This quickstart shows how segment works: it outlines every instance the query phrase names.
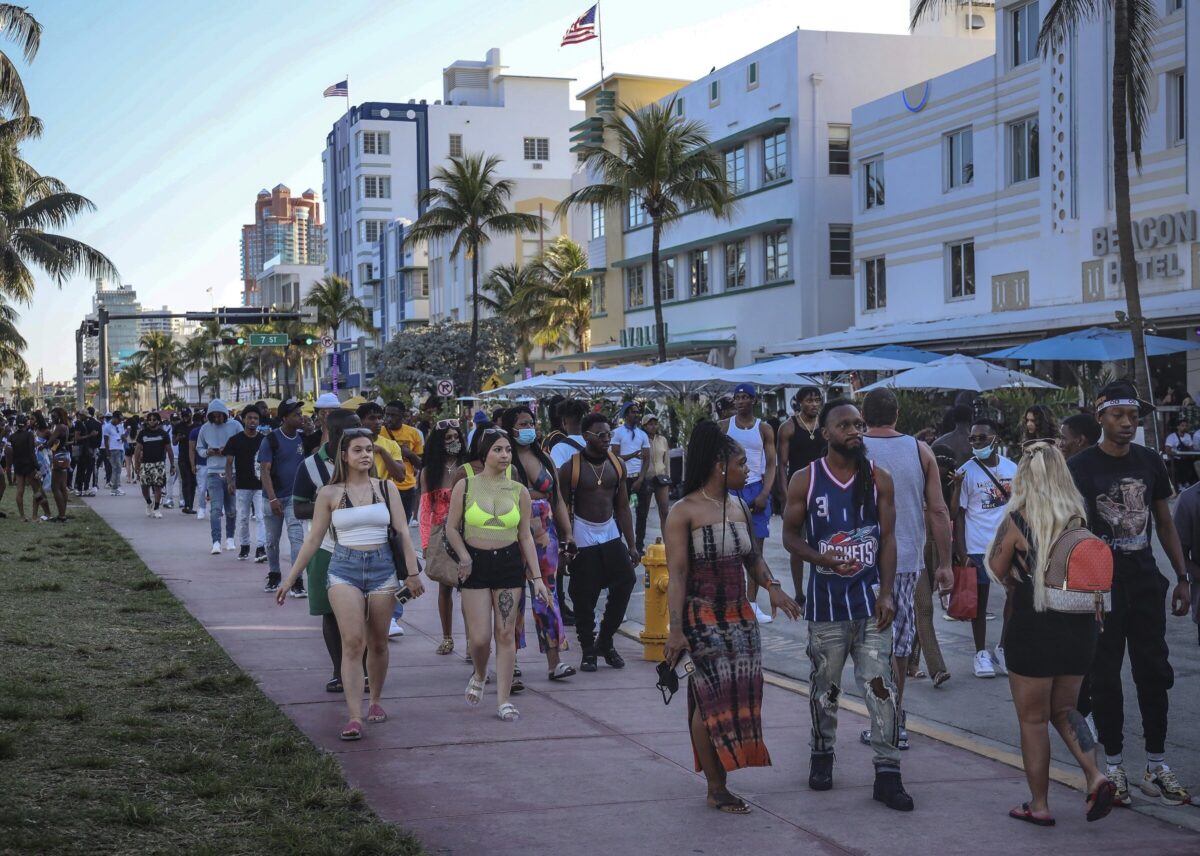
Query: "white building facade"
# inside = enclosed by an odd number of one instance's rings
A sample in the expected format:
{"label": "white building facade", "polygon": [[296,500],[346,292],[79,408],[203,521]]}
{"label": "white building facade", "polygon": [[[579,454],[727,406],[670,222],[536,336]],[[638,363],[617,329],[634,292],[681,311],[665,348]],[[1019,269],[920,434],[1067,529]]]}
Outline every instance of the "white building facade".
{"label": "white building facade", "polygon": [[[1111,21],[1087,24],[1043,60],[1036,51],[1036,36],[1050,0],[1002,0],[996,4],[995,55],[855,108],[852,125],[854,260],[854,320],[846,330],[802,341],[781,339],[770,349],[776,353],[900,343],[942,350],[987,351],[1070,328],[1113,323],[1126,305],[1117,263],[1110,121]],[[1200,136],[1197,111],[1188,109],[1200,61],[1198,4],[1155,0],[1162,21],[1153,55],[1153,88],[1142,150],[1142,171],[1131,174],[1131,200],[1145,313],[1162,333],[1192,337],[1200,312],[1200,246],[1196,220],[1200,204],[1200,160],[1188,154]]]}

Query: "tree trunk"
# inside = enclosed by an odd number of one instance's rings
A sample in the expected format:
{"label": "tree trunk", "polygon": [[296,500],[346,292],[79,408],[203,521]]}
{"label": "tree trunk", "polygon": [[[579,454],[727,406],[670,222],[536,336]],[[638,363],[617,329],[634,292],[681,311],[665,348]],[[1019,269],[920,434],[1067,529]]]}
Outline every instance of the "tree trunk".
{"label": "tree trunk", "polygon": [[479,245],[473,245],[470,249],[471,254],[472,290],[472,303],[471,307],[472,319],[467,368],[466,387],[469,393],[476,391],[478,356],[477,352],[479,329]]}
{"label": "tree trunk", "polygon": [[655,322],[655,331],[658,350],[658,363],[666,362],[667,358],[665,327],[663,317],[661,289],[660,248],[662,224],[659,218],[655,217],[652,222],[651,282],[652,286],[652,294]]}
{"label": "tree trunk", "polygon": [[[1124,285],[1133,348],[1134,378],[1139,394],[1149,400],[1153,400],[1145,342],[1145,331],[1132,228],[1129,167],[1128,93],[1130,66],[1129,0],[1116,0],[1113,5],[1114,27],[1114,47],[1112,77],[1112,132],[1115,206],[1120,270]],[[1151,413],[1144,420],[1148,448],[1159,449],[1159,442],[1156,418]]]}

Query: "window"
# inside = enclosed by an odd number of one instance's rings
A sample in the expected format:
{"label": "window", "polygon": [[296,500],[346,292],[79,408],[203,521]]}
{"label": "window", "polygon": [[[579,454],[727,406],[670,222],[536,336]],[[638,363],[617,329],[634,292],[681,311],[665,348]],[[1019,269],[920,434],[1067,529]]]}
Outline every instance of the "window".
{"label": "window", "polygon": [[393,275],[388,277],[387,284],[388,301],[394,304],[397,302],[397,285],[396,276]]}
{"label": "window", "polygon": [[640,194],[634,193],[629,197],[627,208],[627,220],[628,228],[631,229],[647,224],[648,220],[645,210],[642,205],[642,199]]}
{"label": "window", "polygon": [[387,176],[379,176],[368,175],[361,176],[362,190],[361,196],[368,198],[391,198],[391,178]]}
{"label": "window", "polygon": [[863,162],[864,198],[864,208],[868,210],[883,206],[885,201],[884,163],[883,156]]}
{"label": "window", "polygon": [[789,275],[789,263],[788,238],[786,230],[770,233],[765,235],[766,282],[770,282],[787,279]]}
{"label": "window", "polygon": [[725,176],[731,192],[735,194],[742,193],[747,189],[746,174],[746,153],[744,145],[725,152]]}
{"label": "window", "polygon": [[606,313],[606,288],[605,277],[601,275],[591,277],[591,293],[592,315],[602,315]]}
{"label": "window", "polygon": [[676,299],[676,288],[675,267],[676,263],[674,257],[660,259],[660,292],[663,301],[672,301]]}
{"label": "window", "polygon": [[850,175],[850,126],[844,125],[828,125],[828,170],[830,175]]}
{"label": "window", "polygon": [[591,215],[591,238],[596,239],[604,237],[605,233],[605,210],[603,204],[591,203],[590,209]]}
{"label": "window", "polygon": [[1169,13],[1180,10],[1184,8],[1185,0],[1168,0],[1168,4],[1167,9]]}
{"label": "window", "polygon": [[1037,58],[1037,44],[1040,25],[1039,4],[1035,1],[1011,10],[1009,14],[1009,19],[1012,67],[1020,66]]}
{"label": "window", "polygon": [[750,90],[756,88],[759,82],[759,69],[758,62],[756,61],[750,63],[747,67],[747,89]]}
{"label": "window", "polygon": [[763,138],[764,183],[784,179],[788,174],[787,151],[787,139],[786,130]]}
{"label": "window", "polygon": [[626,270],[627,307],[631,309],[645,306],[645,270],[643,266],[637,266]]}
{"label": "window", "polygon": [[360,263],[359,266],[360,282],[365,283],[374,279],[374,267],[372,263]]}
{"label": "window", "polygon": [[685,109],[684,102],[684,98],[678,97],[675,102],[675,115],[678,117],[683,117]]}
{"label": "window", "polygon": [[697,297],[709,294],[709,269],[710,253],[708,248],[691,252],[691,288],[690,297]]}
{"label": "window", "polygon": [[973,180],[973,132],[969,128],[949,133],[943,137],[944,186],[947,190],[971,184]]}
{"label": "window", "polygon": [[833,277],[847,277],[852,276],[852,228],[848,225],[831,225],[829,227],[829,275]]}
{"label": "window", "polygon": [[863,260],[864,298],[864,306],[867,311],[881,309],[886,307],[886,266],[884,257]]}
{"label": "window", "polygon": [[390,134],[387,132],[373,132],[365,131],[361,133],[361,154],[366,155],[385,155],[390,154]]}
{"label": "window", "polygon": [[363,220],[359,222],[359,230],[360,240],[370,243],[373,243],[378,241],[382,232],[385,221],[379,220]]}
{"label": "window", "polygon": [[1187,119],[1186,102],[1186,73],[1184,68],[1170,73],[1167,77],[1168,91],[1168,139],[1172,145],[1182,144],[1186,138],[1186,123]]}
{"label": "window", "polygon": [[951,299],[971,297],[975,294],[974,239],[948,245],[949,277],[950,282],[949,293]]}
{"label": "window", "polygon": [[747,251],[745,241],[733,241],[725,244],[724,250],[726,275],[725,284],[725,290],[731,290],[745,286],[747,281]]}
{"label": "window", "polygon": [[709,99],[709,105],[710,107],[718,105],[720,102],[720,82],[716,80],[710,82],[708,87]]}
{"label": "window", "polygon": [[524,159],[528,161],[544,161],[549,159],[549,139],[538,137],[526,137],[524,140]]}
{"label": "window", "polygon": [[1039,177],[1039,133],[1037,117],[1029,117],[1009,125],[1010,171],[1010,185]]}
{"label": "window", "polygon": [[418,287],[417,296],[423,298],[428,298],[430,291],[429,273],[426,268],[418,273]]}
{"label": "window", "polygon": [[449,134],[449,157],[456,158],[461,158],[463,155],[463,140],[461,134]]}

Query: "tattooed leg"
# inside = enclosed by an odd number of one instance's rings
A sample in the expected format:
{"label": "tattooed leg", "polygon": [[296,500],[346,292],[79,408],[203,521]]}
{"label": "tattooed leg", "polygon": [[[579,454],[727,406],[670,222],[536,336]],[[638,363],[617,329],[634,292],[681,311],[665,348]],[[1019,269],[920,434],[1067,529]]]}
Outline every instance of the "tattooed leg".
{"label": "tattooed leg", "polygon": [[512,684],[516,653],[515,642],[515,635],[517,620],[516,598],[520,595],[522,589],[504,589],[492,593],[494,606],[494,631],[496,662],[497,704],[502,705],[508,702]]}
{"label": "tattooed leg", "polygon": [[1076,709],[1072,709],[1067,712],[1066,718],[1072,733],[1080,748],[1085,751],[1092,751],[1096,746],[1095,740],[1085,718]]}
{"label": "tattooed leg", "polygon": [[503,625],[507,626],[514,609],[514,598],[509,590],[503,590],[498,594],[497,603]]}

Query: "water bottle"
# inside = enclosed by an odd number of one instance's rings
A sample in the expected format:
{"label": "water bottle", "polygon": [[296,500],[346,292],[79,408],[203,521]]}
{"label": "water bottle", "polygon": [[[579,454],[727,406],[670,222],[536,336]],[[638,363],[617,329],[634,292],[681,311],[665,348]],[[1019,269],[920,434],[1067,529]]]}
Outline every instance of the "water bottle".
{"label": "water bottle", "polygon": [[635,491],[630,497],[630,506],[631,510],[636,511],[638,507],[638,495]]}

